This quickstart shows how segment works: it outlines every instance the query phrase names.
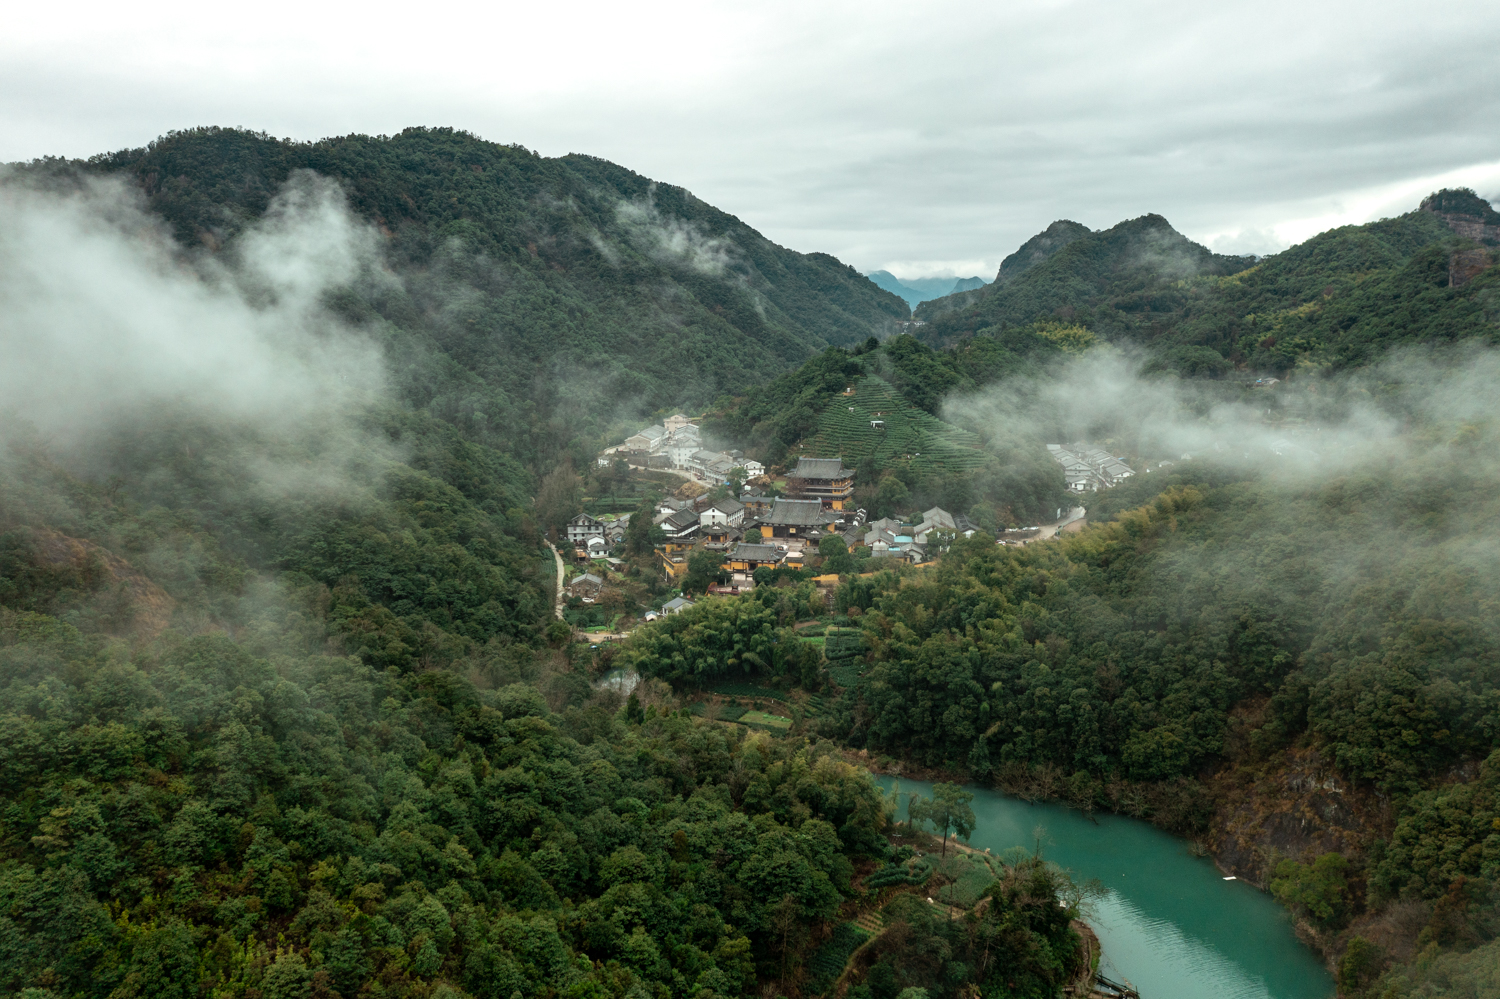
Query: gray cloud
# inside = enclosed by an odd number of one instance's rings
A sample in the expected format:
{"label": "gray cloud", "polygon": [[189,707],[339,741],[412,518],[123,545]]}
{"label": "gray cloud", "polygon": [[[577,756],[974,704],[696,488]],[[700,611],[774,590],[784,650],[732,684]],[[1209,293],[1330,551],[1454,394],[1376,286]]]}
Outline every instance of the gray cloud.
{"label": "gray cloud", "polygon": [[[1404,211],[1442,179],[1500,196],[1500,9],[1478,0],[1458,0],[1439,16],[1413,4],[1337,2],[1214,8],[1179,0],[1146,5],[1068,2],[735,6],[662,4],[652,17],[601,6],[579,10],[566,33],[552,31],[542,14],[453,7],[412,28],[404,59],[389,60],[379,17],[366,26],[298,10],[270,31],[205,21],[160,39],[160,27],[101,11],[82,24],[38,14],[0,45],[0,158],[92,154],[192,124],[241,123],[307,139],[350,131],[391,132],[409,124],[449,124],[555,155],[574,150],[604,156],[661,180],[684,186],[788,246],[833,253],[864,271],[885,267],[899,276],[995,269],[1000,258],[1057,217],[1098,227],[1157,211],[1193,237],[1263,253],[1326,225]],[[497,76],[490,49],[495,37],[528,37],[528,46],[512,46]]]}

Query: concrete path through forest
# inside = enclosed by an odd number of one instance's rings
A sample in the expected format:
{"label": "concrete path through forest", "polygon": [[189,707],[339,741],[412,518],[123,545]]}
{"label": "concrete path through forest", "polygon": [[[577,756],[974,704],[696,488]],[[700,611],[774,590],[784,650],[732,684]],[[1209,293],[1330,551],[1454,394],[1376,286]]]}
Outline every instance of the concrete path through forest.
{"label": "concrete path through forest", "polygon": [[1078,506],[1070,509],[1061,519],[1049,524],[1040,525],[1041,529],[1039,535],[1030,541],[1045,540],[1058,536],[1066,526],[1087,517],[1085,507]]}
{"label": "concrete path through forest", "polygon": [[556,592],[554,609],[556,617],[561,621],[564,616],[564,599],[563,595],[564,575],[564,564],[559,551],[551,541],[545,541],[547,547],[552,551],[556,564],[557,577],[556,584]]}

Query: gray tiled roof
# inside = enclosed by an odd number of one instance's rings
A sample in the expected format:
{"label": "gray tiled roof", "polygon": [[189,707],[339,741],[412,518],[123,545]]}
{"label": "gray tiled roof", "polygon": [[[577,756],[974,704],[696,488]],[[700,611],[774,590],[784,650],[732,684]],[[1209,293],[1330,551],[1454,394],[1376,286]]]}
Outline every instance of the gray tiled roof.
{"label": "gray tiled roof", "polygon": [[789,477],[794,478],[821,479],[829,480],[847,478],[854,474],[849,470],[844,468],[840,458],[824,459],[801,457],[795,469],[790,473]]}
{"label": "gray tiled roof", "polygon": [[834,518],[824,511],[820,500],[812,499],[776,499],[772,509],[761,519],[765,523],[778,526],[810,526],[826,524]]}
{"label": "gray tiled roof", "polygon": [[737,546],[731,556],[732,559],[736,559],[756,561],[775,561],[780,559],[780,552],[774,545],[760,544],[742,544]]}

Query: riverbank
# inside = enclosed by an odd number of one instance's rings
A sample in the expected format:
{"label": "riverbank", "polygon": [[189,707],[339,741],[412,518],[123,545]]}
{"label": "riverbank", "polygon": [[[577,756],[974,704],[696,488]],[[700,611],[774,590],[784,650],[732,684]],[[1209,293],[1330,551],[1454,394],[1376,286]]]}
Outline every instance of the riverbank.
{"label": "riverbank", "polygon": [[[1200,777],[1153,783],[1069,777],[1053,766],[1013,764],[997,768],[981,780],[961,771],[921,766],[857,750],[845,750],[845,758],[880,777],[899,781],[948,782],[985,787],[1029,804],[1068,808],[1092,824],[1106,817],[1137,819],[1177,838],[1188,853],[1211,861],[1221,878],[1231,878],[1266,894],[1277,862],[1288,858],[1306,863],[1327,852],[1337,852],[1359,864],[1372,841],[1389,833],[1393,820],[1389,801],[1371,791],[1349,786],[1314,749],[1288,749],[1257,762],[1226,762],[1218,770]],[[1327,971],[1333,972],[1351,936],[1378,939],[1389,954],[1411,956],[1415,934],[1397,923],[1412,918],[1403,910],[1393,913],[1356,913],[1341,932],[1324,932],[1283,909],[1301,942],[1316,953]]]}
{"label": "riverbank", "polygon": [[[876,964],[911,945],[913,936],[958,945],[957,939],[986,938],[985,924],[994,932],[1008,926],[1012,941],[1016,932],[1043,934],[1031,942],[1050,951],[1059,964],[1047,964],[1048,969],[1070,968],[1061,993],[1072,996],[1135,997],[1133,990],[1118,991],[1108,979],[1095,980],[1103,947],[1096,932],[1083,921],[1079,907],[1087,895],[1049,864],[1044,882],[1058,886],[1037,896],[1037,873],[1031,869],[1040,861],[1028,855],[1003,858],[948,838],[947,842],[925,830],[896,825],[888,829],[885,836],[896,856],[906,858],[893,864],[863,863],[853,876],[854,891],[810,960],[806,981],[797,982],[804,994],[840,999],[856,984],[880,978]],[[1065,925],[1072,937],[1056,935],[1062,926],[1033,909],[1045,897],[1069,917]],[[1002,975],[1014,974],[1018,969],[1003,962],[990,970]],[[1017,924],[1011,918],[1018,908],[1031,913]],[[1043,980],[1054,982],[1050,970]]]}
{"label": "riverbank", "polygon": [[[1333,980],[1319,955],[1300,942],[1284,910],[1270,897],[1241,881],[1226,881],[1209,858],[1189,848],[1188,843],[1142,821],[1100,811],[1088,814],[1062,804],[1020,800],[988,788],[970,785],[977,824],[968,848],[1000,855],[1018,846],[1068,870],[1075,884],[1092,886],[1085,920],[1100,938],[1103,973],[1114,982],[1128,982],[1150,999],[1211,999],[1216,996],[1264,996],[1270,999],[1329,999],[1335,992]],[[907,775],[877,779],[888,790],[897,782],[903,794],[931,795],[930,784]]]}
{"label": "riverbank", "polygon": [[981,785],[1027,802],[1056,803],[1071,807],[1086,815],[1101,812],[1142,820],[1191,842],[1199,842],[1209,828],[1205,821],[1211,812],[1210,788],[1202,782],[1185,778],[1167,782],[1135,782],[1118,779],[1107,781],[1086,774],[1069,776],[1053,765],[1007,764],[981,777],[962,770],[926,766],[845,747],[844,759],[877,775],[899,779]]}

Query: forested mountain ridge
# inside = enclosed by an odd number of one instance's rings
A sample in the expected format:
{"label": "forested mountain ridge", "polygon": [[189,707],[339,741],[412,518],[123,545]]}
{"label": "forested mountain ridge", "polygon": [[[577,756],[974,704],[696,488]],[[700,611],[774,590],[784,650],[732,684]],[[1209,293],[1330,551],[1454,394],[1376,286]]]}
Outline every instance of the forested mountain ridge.
{"label": "forested mountain ridge", "polygon": [[[80,389],[77,353],[45,430],[0,413],[0,993],[304,997],[714,997],[795,987],[813,949],[861,896],[854,874],[889,858],[887,805],[841,751],[850,746],[1057,793],[1203,834],[1215,803],[1201,776],[1220,765],[1246,781],[1297,753],[1320,753],[1363,794],[1386,796],[1388,823],[1341,855],[1253,858],[1290,906],[1353,954],[1352,934],[1383,949],[1355,977],[1430,951],[1483,941],[1500,868],[1494,797],[1497,741],[1492,378],[1479,352],[1439,360],[1478,376],[1450,392],[1394,398],[1389,387],[1427,377],[1395,366],[1354,387],[1322,374],[1378,356],[1398,339],[1484,338],[1498,268],[1452,283],[1454,253],[1491,254],[1416,216],[1324,235],[1262,272],[1192,249],[1150,217],[1108,243],[1065,226],[1014,264],[987,301],[1081,301],[934,346],[879,326],[902,307],[831,258],[790,254],[683,193],[586,157],[543,158],[441,130],[303,144],[206,129],[84,164],[34,163],[17,183],[81,187],[79,177],[122,181],[186,243],[151,259],[174,284],[144,291],[139,326],[159,334],[178,298],[193,303],[178,337],[141,340],[143,365],[123,365],[130,332],[82,309],[37,312],[107,358],[97,392]],[[878,516],[939,503],[993,530],[1063,502],[1061,471],[1040,446],[1071,428],[1042,399],[1085,410],[1094,383],[1065,380],[1114,353],[1102,341],[1174,347],[1194,329],[1193,355],[1157,351],[1157,367],[1212,375],[1282,357],[1318,362],[1274,394],[1227,379],[1146,378],[1125,393],[1252,406],[1230,444],[1339,420],[1339,406],[1379,397],[1400,438],[1324,479],[1190,463],[1089,499],[1094,528],[1060,543],[1012,551],[977,535],[923,570],[843,579],[834,598],[841,624],[821,643],[790,626],[828,610],[814,582],[782,569],[746,599],[713,599],[640,632],[623,657],[686,687],[723,673],[840,692],[825,715],[783,740],[688,716],[663,684],[647,680],[633,702],[591,682],[609,663],[552,616],[553,563],[535,524],[540,471],[572,514],[599,438],[617,415],[716,395],[709,428],[779,461],[843,445],[843,391],[893,404],[922,443],[901,454],[854,448],[860,499]],[[939,999],[985,991],[1056,995],[1079,949],[1039,863],[1033,891],[996,885],[975,920],[936,919],[914,904],[870,999],[924,982]],[[377,265],[341,283],[314,283],[308,315],[272,306],[280,291],[240,264],[277,225],[277,199],[311,196],[310,173],[335,178],[375,249]],[[256,379],[235,353],[186,356],[220,330],[275,334],[268,376],[246,411],[197,399]],[[1221,353],[1204,303],[1239,294],[1259,355]],[[30,306],[18,227],[0,227],[7,335]],[[361,369],[339,350],[384,364],[368,392],[339,388]],[[1354,316],[1335,358],[1314,334],[1336,314]],[[120,402],[80,428],[68,419],[97,395]],[[840,643],[860,662],[834,674],[820,656]],[[285,334],[315,345],[306,378]],[[1322,456],[1343,462],[1352,445],[1333,434]],[[125,244],[153,248],[148,227],[126,227]],[[659,573],[648,541],[630,571]],[[1451,196],[1436,203],[1450,215],[1476,207]]]}
{"label": "forested mountain ridge", "polygon": [[915,316],[930,320],[920,334],[933,344],[952,344],[966,337],[1050,320],[1081,324],[1110,341],[1146,346],[1162,369],[1186,375],[1221,375],[1234,368],[1279,374],[1304,364],[1339,369],[1369,364],[1393,347],[1494,336],[1500,313],[1493,294],[1492,241],[1500,231],[1489,218],[1495,211],[1470,190],[1437,192],[1417,210],[1395,218],[1329,230],[1278,254],[1257,260],[1215,254],[1179,235],[1159,216],[1147,216],[1092,234],[1071,223],[1057,223],[1022,247],[1030,266],[984,290],[923,303]]}
{"label": "forested mountain ridge", "polygon": [[1058,220],[1049,225],[1047,229],[1032,237],[1003,259],[993,284],[966,288],[956,288],[952,294],[922,303],[927,306],[917,318],[928,321],[940,315],[967,307],[986,295],[1009,285],[1024,273],[1047,259],[1070,243],[1093,233],[1086,226],[1069,220]]}
{"label": "forested mountain ridge", "polygon": [[[1254,260],[1215,254],[1181,235],[1162,216],[1151,214],[1096,232],[1065,219],[1054,223],[1005,259],[993,285],[984,290],[953,296],[957,303],[942,298],[922,305],[914,314],[921,320],[948,316],[940,335],[951,336],[951,330],[978,328],[952,315],[954,304],[970,307],[982,325],[1024,325],[1063,309],[1089,309],[1106,300],[1119,312],[1158,311],[1161,304],[1153,297],[1182,279],[1204,275],[1225,276],[1247,268]],[[938,329],[923,331],[932,337]]]}
{"label": "forested mountain ridge", "polygon": [[[908,860],[885,839],[892,803],[827,741],[779,740],[689,717],[661,684],[646,683],[629,699],[592,683],[603,663],[553,613],[554,564],[533,518],[539,464],[572,513],[581,495],[567,459],[610,400],[597,392],[571,410],[546,408],[588,387],[577,365],[557,381],[531,362],[585,322],[590,300],[616,320],[636,285],[610,285],[614,267],[680,303],[663,327],[697,315],[707,344],[729,328],[739,355],[694,351],[679,329],[664,378],[691,376],[694,358],[721,375],[773,371],[830,338],[870,339],[878,329],[827,304],[847,292],[854,312],[883,299],[833,260],[742,244],[732,219],[703,214],[722,234],[662,210],[645,180],[636,201],[613,195],[616,244],[600,239],[593,283],[573,281],[581,231],[513,230],[534,240],[497,265],[506,243],[464,220],[348,214],[349,192],[263,136],[211,131],[160,144],[165,173],[144,174],[146,211],[109,179],[134,163],[42,163],[6,176],[0,190],[0,302],[7,355],[0,451],[0,995],[296,999],[376,996],[430,999],[721,997],[796,990],[817,950],[867,897],[854,878],[882,862]],[[991,976],[1047,996],[1087,965],[1057,871],[1028,859],[985,888],[994,904],[965,928],[911,901],[901,924],[916,932],[881,949],[884,999],[919,979],[945,999]],[[488,359],[465,325],[509,334],[535,313],[551,340]],[[581,159],[568,172],[628,188],[640,178]],[[773,300],[755,284],[777,266],[785,287],[825,289]],[[248,170],[216,141],[281,161]],[[631,571],[658,573],[649,543]],[[765,322],[720,320],[740,308]],[[536,191],[548,212],[563,194]],[[162,216],[189,246],[163,235]]]}
{"label": "forested mountain ridge", "polygon": [[383,321],[399,333],[394,352],[407,397],[484,442],[518,452],[526,464],[548,461],[576,435],[592,439],[614,418],[702,402],[770,378],[827,346],[887,335],[909,311],[904,303],[827,254],[802,254],[779,246],[681,188],[660,184],[598,158],[574,155],[553,159],[451,130],[413,128],[391,137],[348,136],[303,143],[235,129],[205,128],[174,133],[146,147],[97,156],[85,162],[39,161],[20,170],[33,178],[74,171],[125,178],[143,192],[150,210],[164,218],[182,243],[216,253],[259,217],[295,170],[310,170],[338,181],[355,213],[379,228],[383,257],[401,284],[347,299],[351,318]]}

